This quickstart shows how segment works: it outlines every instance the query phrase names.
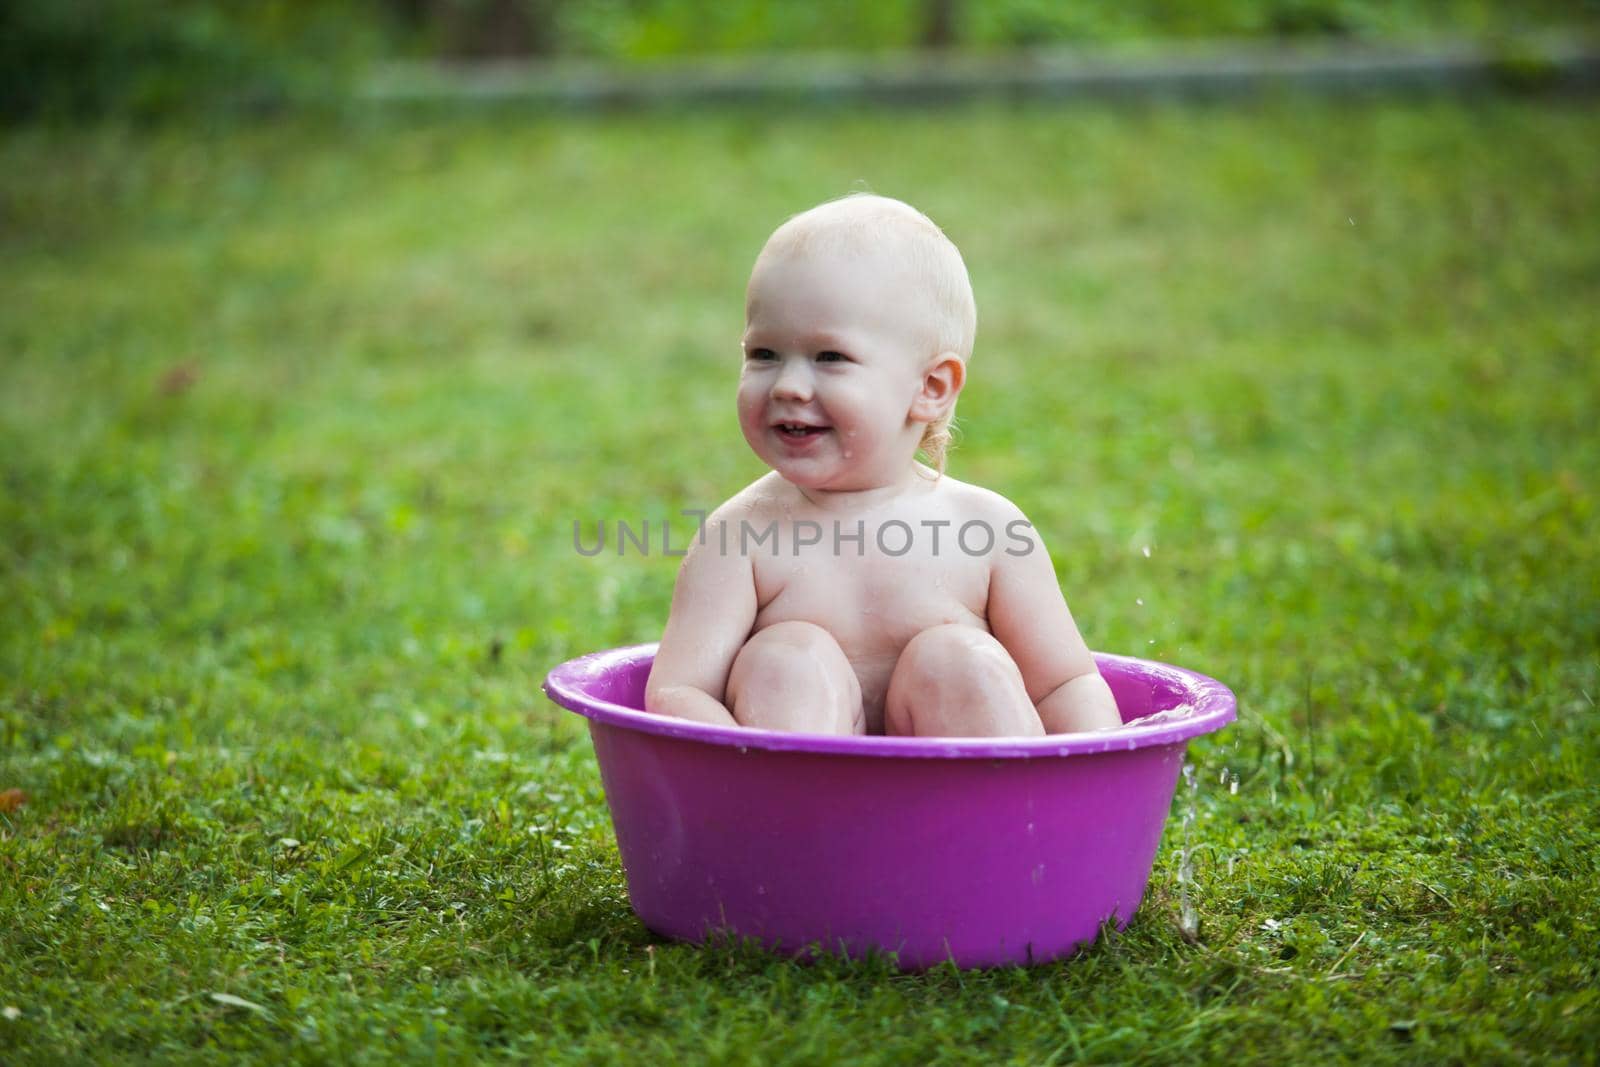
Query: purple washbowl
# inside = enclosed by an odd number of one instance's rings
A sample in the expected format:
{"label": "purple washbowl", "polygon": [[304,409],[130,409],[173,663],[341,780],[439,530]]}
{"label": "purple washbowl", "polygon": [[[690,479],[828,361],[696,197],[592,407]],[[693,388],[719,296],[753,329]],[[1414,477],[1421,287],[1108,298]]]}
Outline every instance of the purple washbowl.
{"label": "purple washbowl", "polygon": [[1046,962],[1092,942],[1106,921],[1124,928],[1143,898],[1189,738],[1220,729],[1235,718],[1234,696],[1221,682],[1167,664],[1111,655],[1095,656],[1127,725],[1111,731],[1020,739],[842,737],[718,727],[644,713],[643,694],[656,645],[595,652],[552,670],[543,687],[553,702],[587,717],[635,911],[649,928],[669,937],[698,942],[717,931],[752,937],[781,952],[801,955],[813,945],[854,955],[872,948],[896,954],[900,966],[920,969],[949,959],[963,967]]}

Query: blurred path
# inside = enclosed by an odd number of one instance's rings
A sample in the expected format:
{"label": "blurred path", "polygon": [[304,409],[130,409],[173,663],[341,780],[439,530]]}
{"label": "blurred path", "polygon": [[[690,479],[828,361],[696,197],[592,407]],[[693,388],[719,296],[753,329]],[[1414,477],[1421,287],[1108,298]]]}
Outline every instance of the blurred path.
{"label": "blurred path", "polygon": [[1500,46],[1458,41],[1404,45],[1361,43],[1294,45],[1227,42],[1083,50],[1052,49],[1002,53],[910,53],[891,55],[787,55],[656,63],[634,66],[569,63],[387,64],[358,90],[367,102],[412,104],[511,102],[581,108],[630,108],[672,104],[771,102],[815,103],[856,102],[935,104],[981,97],[1024,99],[1131,99],[1161,97],[1243,97],[1284,90],[1331,94],[1498,89],[1591,92],[1600,86],[1600,42],[1563,35],[1523,39]]}

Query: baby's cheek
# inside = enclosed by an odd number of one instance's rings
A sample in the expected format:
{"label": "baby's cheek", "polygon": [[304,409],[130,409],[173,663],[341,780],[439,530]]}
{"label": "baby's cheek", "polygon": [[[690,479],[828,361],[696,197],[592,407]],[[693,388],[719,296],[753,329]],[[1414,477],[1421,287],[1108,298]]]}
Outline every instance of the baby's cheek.
{"label": "baby's cheek", "polygon": [[752,417],[741,409],[739,416],[740,427],[744,438],[749,446],[759,454],[764,424],[758,412]]}
{"label": "baby's cheek", "polygon": [[752,410],[750,405],[745,397],[742,395],[738,397],[736,409],[739,422],[742,428],[748,430],[753,425],[755,414]]}
{"label": "baby's cheek", "polygon": [[740,425],[747,437],[759,430],[763,421],[759,410],[753,411],[741,404],[738,414]]}

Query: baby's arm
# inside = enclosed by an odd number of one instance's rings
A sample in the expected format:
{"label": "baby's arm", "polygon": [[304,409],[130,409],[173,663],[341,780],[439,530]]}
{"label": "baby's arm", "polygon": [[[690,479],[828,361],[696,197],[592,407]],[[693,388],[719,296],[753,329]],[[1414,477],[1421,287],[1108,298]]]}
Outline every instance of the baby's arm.
{"label": "baby's arm", "polygon": [[[990,584],[989,621],[991,631],[1014,658],[1048,735],[1119,727],[1122,721],[1108,684],[1103,680],[1063,598],[1049,555],[1036,531],[1029,529],[1032,551],[1020,556],[996,550]],[[1006,522],[1023,518],[1016,511]],[[1011,544],[1012,551],[1020,551],[1020,546]]]}
{"label": "baby's arm", "polygon": [[703,527],[703,536],[690,547],[678,574],[668,622],[646,686],[645,703],[648,712],[724,726],[738,725],[723,702],[727,682],[734,660],[752,630],[758,608],[751,560],[741,552],[720,552],[722,518],[714,514]]}

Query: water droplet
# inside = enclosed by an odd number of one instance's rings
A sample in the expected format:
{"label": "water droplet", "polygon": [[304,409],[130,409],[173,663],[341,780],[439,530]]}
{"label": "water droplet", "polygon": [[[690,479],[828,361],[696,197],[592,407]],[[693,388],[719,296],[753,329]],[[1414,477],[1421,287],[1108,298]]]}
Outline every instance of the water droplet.
{"label": "water droplet", "polygon": [[1182,703],[1150,713],[1125,722],[1123,726],[1144,726],[1181,720],[1193,714],[1195,710],[1192,704]]}
{"label": "water droplet", "polygon": [[1194,765],[1186,761],[1182,768],[1187,794],[1187,801],[1182,822],[1183,842],[1179,859],[1178,881],[1180,894],[1180,930],[1188,941],[1198,940],[1199,928],[1198,912],[1190,896],[1190,888],[1194,881],[1194,850],[1192,844],[1192,830],[1196,817],[1196,802],[1198,786]]}

